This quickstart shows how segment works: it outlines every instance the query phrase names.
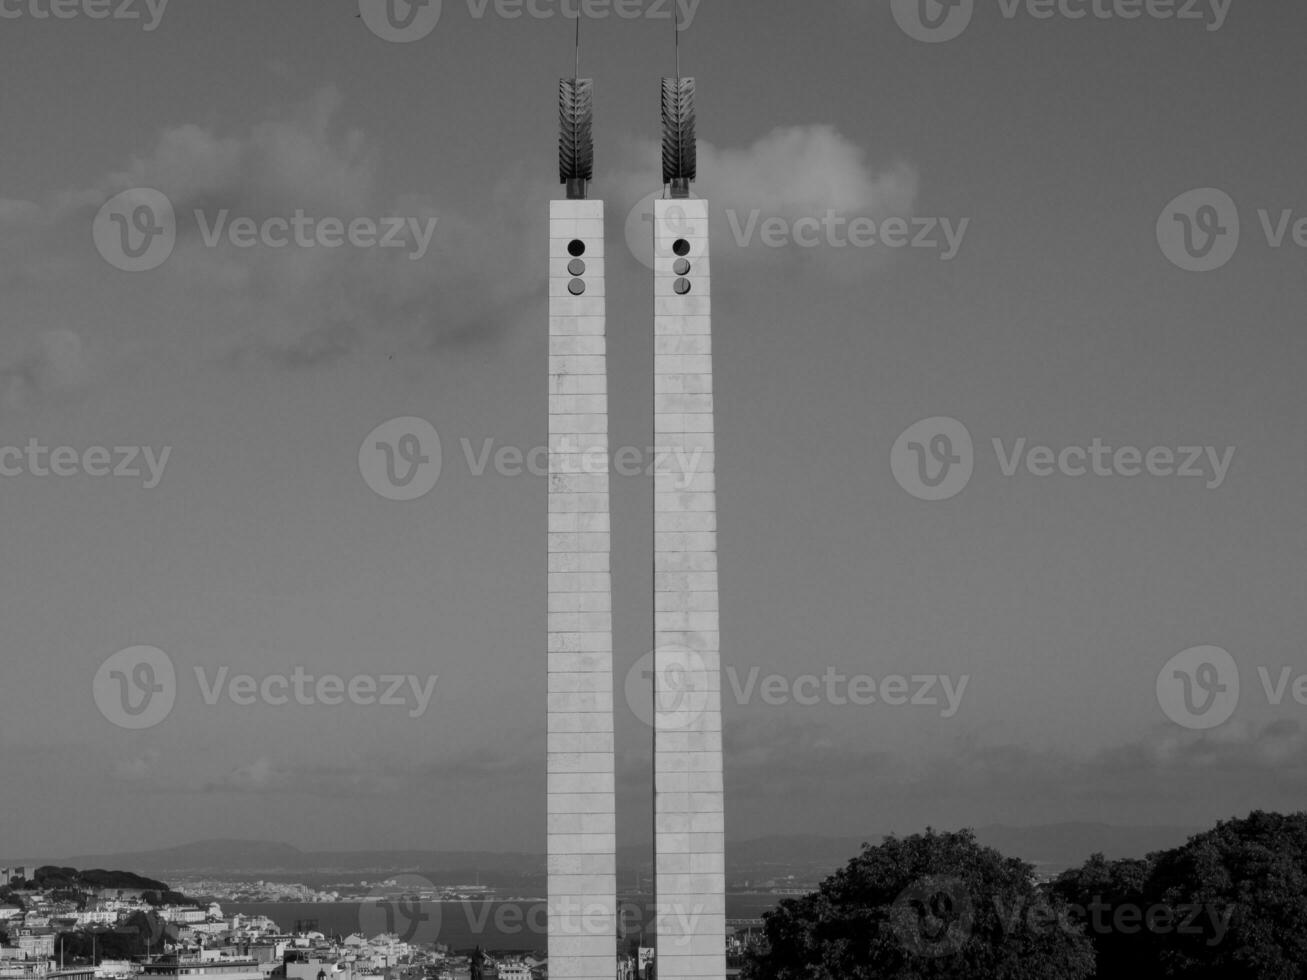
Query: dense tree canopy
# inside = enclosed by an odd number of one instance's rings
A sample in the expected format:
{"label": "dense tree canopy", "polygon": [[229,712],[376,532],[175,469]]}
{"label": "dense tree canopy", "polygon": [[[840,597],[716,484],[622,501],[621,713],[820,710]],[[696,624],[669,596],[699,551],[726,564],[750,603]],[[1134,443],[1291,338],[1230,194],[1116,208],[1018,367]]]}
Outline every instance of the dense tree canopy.
{"label": "dense tree canopy", "polygon": [[59,947],[68,963],[90,962],[93,956],[96,962],[106,959],[129,959],[163,952],[167,945],[177,943],[178,929],[176,925],[167,923],[154,912],[137,911],[115,926],[61,933],[58,939]]}
{"label": "dense tree canopy", "polygon": [[1081,980],[1092,975],[1093,959],[1090,945],[1078,929],[1060,927],[1059,910],[1036,887],[1031,866],[979,845],[971,832],[889,838],[879,846],[864,845],[864,852],[821,884],[816,893],[784,902],[766,918],[767,949],[751,957],[746,968],[750,980],[855,980],[951,978],[955,980]]}
{"label": "dense tree canopy", "polygon": [[1031,867],[978,844],[971,833],[917,835],[870,846],[806,897],[785,901],[765,919],[766,948],[748,956],[748,980],[924,980],[947,977],[968,980],[1053,980],[1130,975],[1189,980],[1307,980],[1307,813],[1288,815],[1254,812],[1244,819],[1221,823],[1177,848],[1138,859],[1109,861],[1100,853],[1043,888],[1035,885]]}
{"label": "dense tree canopy", "polygon": [[1307,813],[1284,815],[1255,812],[1245,819],[1221,823],[1176,849],[1150,855],[1146,860],[1107,862],[1098,854],[1082,867],[1062,875],[1052,887],[1065,902],[1096,910],[1097,924],[1088,930],[1098,952],[1099,976],[1108,977],[1124,966],[1146,967],[1151,976],[1207,980],[1307,980]]}

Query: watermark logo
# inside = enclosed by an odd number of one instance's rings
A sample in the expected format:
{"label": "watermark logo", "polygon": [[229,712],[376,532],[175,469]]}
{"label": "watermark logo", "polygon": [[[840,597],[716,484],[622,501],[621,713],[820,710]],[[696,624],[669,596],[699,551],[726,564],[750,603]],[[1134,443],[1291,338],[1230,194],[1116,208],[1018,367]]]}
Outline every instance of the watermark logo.
{"label": "watermark logo", "polygon": [[734,666],[728,666],[725,672],[730,689],[738,705],[746,705],[756,699],[770,706],[798,705],[869,706],[880,704],[890,707],[938,707],[941,718],[949,719],[957,714],[971,677],[936,674],[887,674],[878,679],[866,674],[845,675],[831,665],[822,675],[803,674],[792,677],[776,674],[761,677],[759,668],[753,666],[742,680]]}
{"label": "watermark logo", "polygon": [[140,479],[145,490],[154,489],[160,484],[172,452],[171,445],[156,451],[152,446],[93,446],[80,450],[70,446],[48,447],[33,436],[25,446],[0,446],[0,479],[25,477],[42,478],[50,476],[65,478],[79,476]]}
{"label": "watermark logo", "polygon": [[1200,188],[1181,194],[1166,206],[1158,220],[1156,229],[1159,246],[1168,260],[1183,270],[1191,272],[1210,272],[1224,267],[1234,256],[1239,246],[1241,234],[1240,214],[1235,202],[1226,192],[1213,188]]}
{"label": "watermark logo", "polygon": [[718,696],[718,688],[710,684],[710,671],[703,657],[696,651],[676,646],[665,646],[644,655],[629,670],[626,677],[624,691],[628,705],[639,720],[660,731],[684,731],[700,720],[708,709],[711,699]]}
{"label": "watermark logo", "polygon": [[[209,214],[195,208],[193,215],[200,242],[207,248],[217,248],[225,244],[240,250],[302,248],[408,249],[408,259],[419,262],[429,252],[439,220],[435,217],[355,217],[348,220],[333,216],[315,217],[298,208],[291,215],[275,215],[258,220],[250,216],[233,216],[228,208]],[[174,205],[164,193],[148,188],[135,188],[116,195],[101,208],[92,225],[93,239],[102,257],[116,268],[130,272],[145,272],[158,268],[172,255],[178,240],[178,222]]]}
{"label": "watermark logo", "polygon": [[[1195,445],[1139,447],[1130,445],[1115,447],[1099,436],[1086,443],[1058,447],[1034,442],[1023,436],[1010,442],[994,437],[992,445],[999,475],[1010,480],[1018,477],[1083,479],[1087,477],[1132,479],[1144,476],[1156,478],[1198,479],[1208,491],[1220,489],[1228,478],[1236,452],[1234,446]],[[962,492],[972,475],[976,458],[968,429],[955,419],[939,417],[916,422],[900,435],[891,450],[891,468],[897,482],[911,495],[922,500],[945,500]]]}
{"label": "watermark logo", "polygon": [[[554,18],[604,20],[614,17],[626,20],[644,19],[669,20],[675,15],[682,30],[690,28],[702,0],[466,0],[467,15],[474,20],[482,20],[491,15],[504,20],[517,20],[526,17],[537,20],[550,20]],[[410,43],[421,40],[433,32],[441,17],[443,0],[359,0],[359,15],[374,34],[383,40],[398,43]]]}
{"label": "watermark logo", "polygon": [[93,20],[129,20],[140,21],[144,32],[153,32],[160,23],[170,0],[0,0],[0,19],[67,20],[82,18]]}
{"label": "watermark logo", "polygon": [[663,198],[663,191],[656,191],[645,196],[629,211],[624,227],[625,236],[628,248],[633,257],[648,270],[655,271],[659,260],[670,261],[676,257],[670,246],[663,246],[661,253],[655,251],[660,248],[656,242],[672,242],[691,233],[692,227],[685,212],[679,205],[672,204],[665,210],[663,220],[665,228],[655,229],[655,202]]}
{"label": "watermark logo", "polygon": [[868,216],[851,216],[829,209],[820,217],[811,215],[792,219],[777,215],[766,216],[757,208],[742,217],[736,209],[726,209],[727,222],[737,247],[750,248],[757,242],[770,249],[795,248],[869,249],[879,247],[893,249],[911,248],[937,252],[940,261],[952,261],[960,251],[971,222],[971,218],[962,218],[956,222],[950,218],[891,216],[879,222]]}
{"label": "watermark logo", "polygon": [[[609,474],[624,477],[668,476],[672,492],[690,488],[698,474],[711,468],[711,454],[701,446],[620,446],[610,451],[606,440],[585,434],[554,434],[548,444],[527,449],[486,438],[477,443],[466,437],[457,441],[461,453],[449,453],[450,465],[460,459],[470,475],[479,479],[491,472],[502,477],[571,477]],[[359,469],[369,487],[388,500],[412,500],[429,493],[443,472],[441,438],[432,424],[421,418],[409,417],[389,421],[371,432],[359,449]],[[559,511],[559,521],[572,519]]]}
{"label": "watermark logo", "polygon": [[[432,702],[438,675],[432,674],[424,678],[411,674],[360,674],[347,678],[334,674],[315,675],[296,665],[289,674],[272,673],[259,677],[249,674],[233,674],[226,665],[211,673],[195,665],[194,674],[203,703],[212,707],[225,697],[231,704],[244,707],[258,704],[279,707],[294,703],[303,706],[346,704],[406,708],[411,719],[423,716]],[[138,730],[156,726],[168,717],[175,704],[179,689],[178,678],[171,658],[157,647],[137,646],[114,653],[100,665],[93,682],[93,696],[105,719],[123,729]]]}
{"label": "watermark logo", "polygon": [[396,43],[409,43],[421,40],[430,34],[438,24],[442,14],[443,0],[359,0],[359,14],[368,28],[378,37],[386,41]]}
{"label": "watermark logo", "polygon": [[[1088,20],[1107,21],[1170,20],[1201,23],[1208,32],[1219,31],[1226,22],[1233,0],[995,0],[998,12],[1004,21],[1015,21],[1019,16],[1043,22],[1059,19],[1075,22]],[[903,32],[915,40],[927,43],[947,42],[959,37],[971,23],[975,5],[974,0],[890,0],[893,16]]]}
{"label": "watermark logo", "polygon": [[915,40],[926,43],[940,43],[950,41],[960,36],[968,28],[974,13],[974,0],[891,0],[891,10],[895,20],[904,33]]}
{"label": "watermark logo", "polygon": [[439,941],[442,909],[437,886],[425,877],[413,874],[402,874],[373,888],[359,906],[359,931],[363,936],[396,935],[400,942],[411,944],[431,944]]}
{"label": "watermark logo", "polygon": [[411,674],[357,674],[348,678],[332,673],[313,675],[297,664],[290,674],[272,673],[259,677],[249,674],[231,674],[228,667],[222,666],[210,676],[203,667],[195,666],[194,671],[204,704],[214,707],[224,695],[231,704],[243,707],[260,704],[279,708],[293,702],[301,706],[338,705],[397,707],[408,709],[409,718],[419,718],[425,714],[431,703],[438,677],[435,673],[422,677]]}
{"label": "watermark logo", "polygon": [[[1203,188],[1180,195],[1166,207],[1158,221],[1157,234],[1159,245],[1166,258],[1185,271],[1202,273],[1215,271],[1227,265],[1240,247],[1242,240],[1252,236],[1242,234],[1240,211],[1232,197],[1219,189]],[[1277,251],[1291,245],[1301,250],[1307,250],[1307,218],[1291,208],[1257,208],[1257,227],[1268,248]]]}
{"label": "watermark logo", "polygon": [[892,927],[900,942],[910,953],[923,958],[935,958],[953,955],[961,951],[971,936],[974,925],[974,911],[965,883],[958,879],[939,876],[930,876],[917,881],[898,896],[892,906],[890,916]]}
{"label": "watermark logo", "polygon": [[93,222],[92,233],[95,245],[101,256],[112,266],[123,271],[135,273],[151,271],[162,265],[171,256],[177,241],[176,217],[171,200],[160,191],[150,188],[133,188],[117,194],[102,206]]}
{"label": "watermark logo", "polygon": [[[951,261],[958,255],[970,227],[971,219],[894,216],[879,220],[863,215],[849,215],[830,208],[823,213],[791,217],[768,213],[758,207],[746,212],[734,207],[723,210],[726,225],[737,248],[746,249],[760,246],[771,250],[828,248],[833,250],[885,248],[895,250],[907,248],[934,251],[941,261]],[[654,192],[641,199],[628,213],[624,228],[628,249],[635,259],[651,271],[676,257],[671,246],[677,239],[691,236],[695,227],[675,201],[664,210],[663,227],[655,229],[655,202],[662,198],[662,192]]]}
{"label": "watermark logo", "polygon": [[1209,948],[1219,945],[1227,935],[1234,908],[1205,903],[1172,905],[1161,903],[1145,906],[1129,902],[1114,904],[1096,895],[1085,905],[1070,903],[1056,907],[1043,896],[1030,900],[1019,896],[1009,905],[999,896],[994,896],[993,904],[1001,929],[1011,935],[1024,925],[1024,930],[1035,936],[1060,931],[1070,935],[1137,935],[1144,932],[1157,936],[1181,936],[1203,939]]}
{"label": "watermark logo", "polygon": [[377,427],[364,439],[358,454],[359,470],[365,482],[377,494],[391,501],[411,501],[423,497],[435,487],[442,470],[442,449],[439,434],[431,423],[416,417],[404,417],[391,420]]}
{"label": "watermark logo", "polygon": [[136,646],[116,652],[102,663],[93,680],[93,697],[102,715],[117,727],[130,730],[140,730],[154,727],[167,718],[174,706],[177,692],[176,672],[172,660],[164,651],[152,646]]}
{"label": "watermark logo", "polygon": [[1156,683],[1156,693],[1159,706],[1171,721],[1190,730],[1207,730],[1220,726],[1230,719],[1238,705],[1240,694],[1240,682],[1237,664],[1226,650],[1213,646],[1197,646],[1184,651],[1169,660],[1159,672]]}
{"label": "watermark logo", "polygon": [[920,500],[941,501],[956,496],[968,485],[973,472],[975,455],[971,436],[965,425],[953,418],[935,417],[919,421],[910,426],[898,437],[891,450],[891,469],[896,480],[905,491]]}
{"label": "watermark logo", "polygon": [[[821,675],[809,673],[790,676],[775,673],[764,675],[756,665],[743,674],[732,665],[717,675],[700,654],[680,648],[667,648],[661,657],[646,653],[626,674],[625,695],[632,712],[647,725],[673,730],[687,728],[701,717],[713,699],[729,694],[740,707],[759,702],[771,707],[824,705],[869,707],[877,705],[936,709],[942,719],[953,718],[959,710],[972,675],[916,674],[887,674],[879,678],[859,673],[847,674],[829,665]],[[722,688],[719,677],[724,675],[727,686]]]}

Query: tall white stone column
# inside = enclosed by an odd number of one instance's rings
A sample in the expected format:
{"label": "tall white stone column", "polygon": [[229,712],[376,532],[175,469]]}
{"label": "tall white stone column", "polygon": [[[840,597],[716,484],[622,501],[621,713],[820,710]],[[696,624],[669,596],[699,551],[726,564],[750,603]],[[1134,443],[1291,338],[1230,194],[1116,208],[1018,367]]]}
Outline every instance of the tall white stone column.
{"label": "tall white stone column", "polygon": [[549,444],[547,813],[548,943],[550,980],[614,980],[616,969],[616,864],[609,486],[605,317],[605,258],[602,201],[564,200],[550,202]]}
{"label": "tall white stone column", "polygon": [[656,960],[657,980],[721,980],[725,975],[725,896],[723,783],[711,325],[711,289],[708,206],[704,200],[667,199],[655,201],[655,354],[655,445],[667,454],[655,477],[654,564],[655,589],[654,750],[656,904],[658,913]]}

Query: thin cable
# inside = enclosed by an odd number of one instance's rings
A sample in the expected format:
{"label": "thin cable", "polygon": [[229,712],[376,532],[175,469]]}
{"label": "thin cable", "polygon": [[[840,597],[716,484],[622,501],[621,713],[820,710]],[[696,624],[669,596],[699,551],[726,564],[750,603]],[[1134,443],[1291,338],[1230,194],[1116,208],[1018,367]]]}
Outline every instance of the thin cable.
{"label": "thin cable", "polygon": [[679,11],[673,3],[673,21],[675,40],[676,64],[676,72],[678,83],[678,90],[681,77],[679,39],[680,32],[679,19]]}

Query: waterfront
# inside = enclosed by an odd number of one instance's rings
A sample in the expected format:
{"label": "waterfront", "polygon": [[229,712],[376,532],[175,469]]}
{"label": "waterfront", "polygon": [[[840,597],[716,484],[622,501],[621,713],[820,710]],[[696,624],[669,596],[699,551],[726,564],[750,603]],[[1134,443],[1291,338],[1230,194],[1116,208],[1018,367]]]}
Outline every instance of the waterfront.
{"label": "waterfront", "polygon": [[[266,916],[287,932],[294,930],[297,924],[316,920],[316,929],[328,936],[347,936],[358,931],[368,935],[383,931],[395,931],[410,942],[442,942],[457,950],[478,946],[494,950],[544,951],[547,944],[545,902],[465,900],[461,901],[426,901],[408,907],[398,901],[391,920],[376,904],[356,902],[314,903],[284,902],[262,903],[222,903],[227,915]],[[619,903],[619,921],[630,935],[653,931],[654,921],[650,896],[623,898]],[[781,900],[779,895],[746,893],[727,895],[727,915],[729,919],[757,919]]]}

